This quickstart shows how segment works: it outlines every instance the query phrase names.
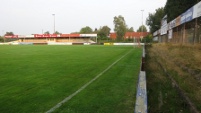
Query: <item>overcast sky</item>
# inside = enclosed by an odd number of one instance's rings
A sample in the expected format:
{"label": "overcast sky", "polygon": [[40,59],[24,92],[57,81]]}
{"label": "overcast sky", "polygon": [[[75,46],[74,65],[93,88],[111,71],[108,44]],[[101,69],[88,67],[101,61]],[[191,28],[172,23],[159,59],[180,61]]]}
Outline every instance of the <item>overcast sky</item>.
{"label": "overcast sky", "polygon": [[153,13],[156,9],[160,7],[164,7],[167,0],[0,0],[0,25],[1,35],[8,31],[10,31],[16,34],[20,35],[37,34],[41,34],[43,30],[43,32],[48,31],[53,34],[54,26],[54,18],[52,14],[55,14],[55,18],[56,30],[62,33],[69,33],[79,31],[83,27],[88,26],[92,28],[93,30],[102,26],[106,25],[112,29],[112,32],[114,28],[113,21],[114,16],[122,15],[125,19],[126,23],[129,27],[134,27],[135,32],[142,23],[142,10],[144,10],[143,15],[143,19],[144,25],[149,13]]}

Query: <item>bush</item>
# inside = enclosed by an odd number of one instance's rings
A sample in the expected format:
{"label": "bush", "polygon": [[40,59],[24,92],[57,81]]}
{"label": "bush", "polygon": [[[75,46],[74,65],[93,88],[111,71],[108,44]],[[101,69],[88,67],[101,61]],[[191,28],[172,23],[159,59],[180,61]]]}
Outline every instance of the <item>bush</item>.
{"label": "bush", "polygon": [[141,42],[143,43],[147,42],[145,43],[152,43],[153,41],[153,36],[151,35],[147,35],[147,36],[143,38]]}
{"label": "bush", "polygon": [[4,41],[3,37],[0,37],[0,42],[4,42]]}

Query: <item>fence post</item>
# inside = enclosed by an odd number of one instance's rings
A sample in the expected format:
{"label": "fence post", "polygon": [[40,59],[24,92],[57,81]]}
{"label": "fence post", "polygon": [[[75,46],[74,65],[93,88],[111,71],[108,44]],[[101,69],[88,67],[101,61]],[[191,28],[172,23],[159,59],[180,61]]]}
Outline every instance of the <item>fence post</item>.
{"label": "fence post", "polygon": [[179,38],[178,37],[178,25],[177,27],[176,38],[175,42],[176,41],[177,44]]}
{"label": "fence post", "polygon": [[185,24],[184,22],[183,28],[182,41],[182,46],[184,44],[185,40],[186,31],[185,28]]}
{"label": "fence post", "polygon": [[197,35],[197,17],[195,20],[195,27],[193,40],[193,46],[196,42],[194,41],[196,41]]}

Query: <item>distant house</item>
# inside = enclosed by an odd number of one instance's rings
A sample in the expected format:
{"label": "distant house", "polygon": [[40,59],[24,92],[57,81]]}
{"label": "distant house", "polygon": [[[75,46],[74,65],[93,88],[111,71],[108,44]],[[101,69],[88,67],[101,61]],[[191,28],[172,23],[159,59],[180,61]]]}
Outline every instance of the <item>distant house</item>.
{"label": "distant house", "polygon": [[[131,39],[136,38],[137,39],[142,37],[142,38],[147,36],[147,35],[151,33],[147,32],[126,32],[124,38],[125,39]],[[110,33],[110,38],[115,40],[117,38],[117,34],[115,33]]]}

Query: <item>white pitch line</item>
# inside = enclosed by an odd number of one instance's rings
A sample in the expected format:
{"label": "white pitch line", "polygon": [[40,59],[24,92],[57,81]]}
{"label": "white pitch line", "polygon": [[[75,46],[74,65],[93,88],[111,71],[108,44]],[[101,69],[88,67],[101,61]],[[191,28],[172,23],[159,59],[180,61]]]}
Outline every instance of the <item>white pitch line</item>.
{"label": "white pitch line", "polygon": [[104,73],[107,71],[119,61],[123,58],[132,51],[130,49],[130,51],[121,57],[109,66],[103,71],[100,73],[94,78],[90,81],[84,85],[79,89],[67,97],[56,105],[44,113],[51,113],[61,106],[63,104],[70,100],[70,99],[76,95],[84,89],[94,81],[98,78]]}

